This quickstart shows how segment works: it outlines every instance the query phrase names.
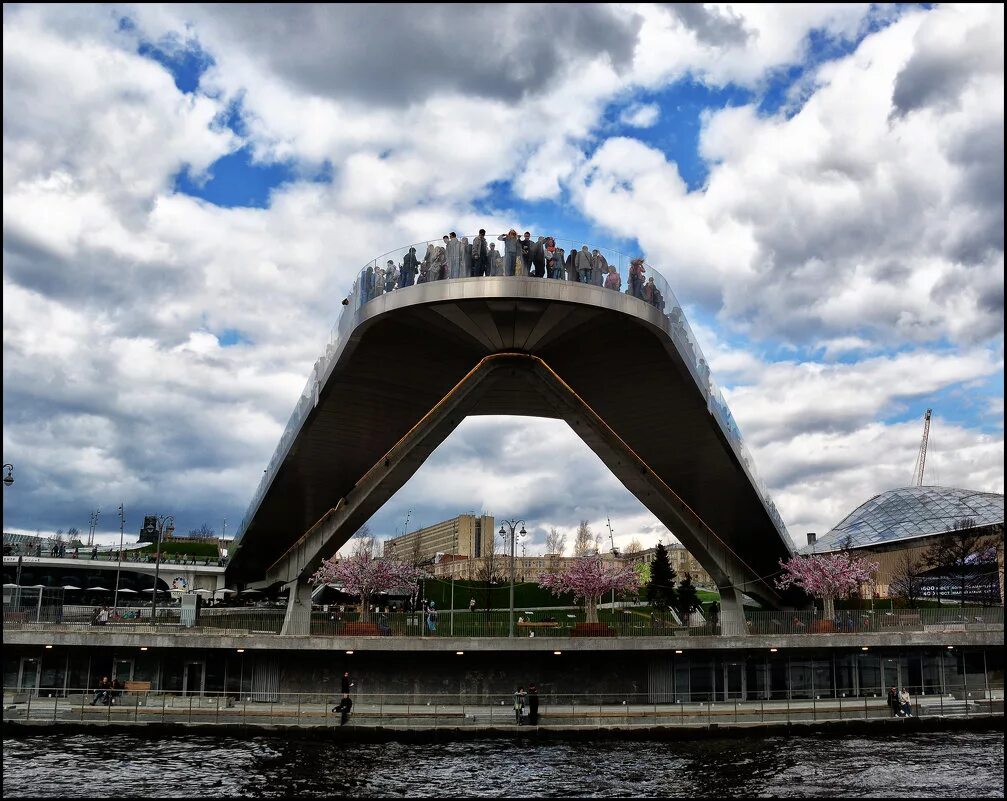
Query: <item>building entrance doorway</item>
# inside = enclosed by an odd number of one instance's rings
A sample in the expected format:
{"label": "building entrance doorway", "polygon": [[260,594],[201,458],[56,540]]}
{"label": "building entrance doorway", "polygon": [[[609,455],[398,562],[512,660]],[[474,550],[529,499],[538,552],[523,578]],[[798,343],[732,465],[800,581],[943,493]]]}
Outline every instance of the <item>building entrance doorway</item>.
{"label": "building entrance doorway", "polygon": [[113,666],[112,679],[124,682],[133,680],[134,663],[134,659],[114,659]]}
{"label": "building entrance doorway", "polygon": [[182,690],[183,696],[188,695],[202,695],[204,690],[205,678],[205,661],[186,661],[183,676],[183,686]]}
{"label": "building entrance doorway", "polygon": [[22,657],[19,669],[18,690],[21,692],[30,692],[37,694],[39,683],[39,678],[41,663],[38,658]]}
{"label": "building entrance doorway", "polygon": [[724,700],[746,700],[746,675],[745,664],[738,662],[736,663],[725,663],[723,667],[724,675]]}

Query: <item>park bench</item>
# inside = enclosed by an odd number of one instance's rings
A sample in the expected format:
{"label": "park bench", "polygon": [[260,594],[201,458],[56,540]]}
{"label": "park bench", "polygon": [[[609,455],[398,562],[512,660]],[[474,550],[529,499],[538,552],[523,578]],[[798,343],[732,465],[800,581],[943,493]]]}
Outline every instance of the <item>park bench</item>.
{"label": "park bench", "polygon": [[141,695],[145,695],[149,693],[151,689],[151,681],[126,681],[124,684],[124,692],[131,694]]}
{"label": "park bench", "polygon": [[518,621],[517,626],[521,628],[559,628],[560,624],[555,621]]}

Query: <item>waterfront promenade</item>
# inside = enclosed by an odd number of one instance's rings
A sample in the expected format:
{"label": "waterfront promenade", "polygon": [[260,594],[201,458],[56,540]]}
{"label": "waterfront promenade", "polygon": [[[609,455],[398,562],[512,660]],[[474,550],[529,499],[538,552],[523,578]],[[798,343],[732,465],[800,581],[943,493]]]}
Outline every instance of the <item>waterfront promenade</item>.
{"label": "waterfront promenade", "polygon": [[[467,703],[456,695],[432,695],[422,698],[357,697],[346,724],[332,707],[338,699],[320,700],[318,693],[280,693],[271,702],[219,694],[189,695],[123,693],[113,705],[91,705],[93,693],[78,690],[61,697],[35,697],[28,693],[4,692],[3,722],[43,726],[51,724],[178,726],[216,726],[270,728],[337,728],[344,725],[356,728],[419,729],[513,730],[536,727],[516,723],[511,695]],[[838,723],[860,721],[900,724],[943,718],[1003,718],[1005,693],[1001,685],[962,699],[946,694],[910,696],[913,714],[910,718],[894,717],[884,697],[705,701],[677,703],[648,703],[646,697],[627,696],[622,702],[597,704],[585,696],[547,696],[542,699],[538,728],[561,731],[612,729],[694,729],[742,727],[785,727],[793,724]]]}

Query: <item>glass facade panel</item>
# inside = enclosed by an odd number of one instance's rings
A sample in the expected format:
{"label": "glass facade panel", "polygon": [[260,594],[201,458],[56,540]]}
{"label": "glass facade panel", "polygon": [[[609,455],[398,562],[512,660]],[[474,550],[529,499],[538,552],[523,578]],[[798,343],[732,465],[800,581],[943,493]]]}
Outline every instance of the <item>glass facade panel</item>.
{"label": "glass facade panel", "polygon": [[940,693],[942,686],[942,664],[943,656],[942,652],[934,650],[926,650],[920,655],[922,675],[922,693],[931,695]]}
{"label": "glass facade panel", "polygon": [[944,692],[953,695],[958,698],[964,698],[964,674],[963,655],[961,651],[948,649],[943,652],[943,672]]}
{"label": "glass facade panel", "polygon": [[752,655],[747,658],[746,666],[747,697],[752,700],[769,699],[769,684],[768,669],[765,657],[761,655],[757,656]]}
{"label": "glass facade panel", "polygon": [[789,697],[788,671],[788,657],[778,654],[771,654],[768,660],[768,664],[770,681],[770,699],[785,699]]}
{"label": "glass facade panel", "polygon": [[692,701],[706,701],[713,700],[714,688],[714,665],[712,657],[690,656],[690,677],[691,697]]}
{"label": "glass facade panel", "polygon": [[42,659],[39,688],[42,695],[57,695],[62,694],[64,683],[66,667],[66,655],[52,651],[46,651]]}
{"label": "glass facade panel", "polygon": [[882,683],[881,664],[877,656],[865,653],[861,653],[857,658],[858,680],[858,694],[862,697],[875,697],[884,693],[881,688]]}
{"label": "glass facade panel", "polygon": [[902,656],[903,663],[902,668],[903,681],[907,690],[912,694],[917,695],[924,693],[922,673],[922,658],[920,652],[912,652]]}
{"label": "glass facade panel", "polygon": [[183,657],[180,655],[170,654],[164,658],[162,672],[160,689],[168,692],[181,693],[183,686]]}
{"label": "glass facade panel", "polygon": [[850,697],[858,695],[857,670],[857,655],[848,653],[835,655],[836,671],[836,690],[839,697]]}
{"label": "glass facade panel", "polygon": [[813,687],[813,665],[812,660],[805,658],[791,658],[790,663],[790,697],[796,699],[809,699],[814,696]]}
{"label": "glass facade panel", "polygon": [[986,680],[984,664],[984,651],[967,651],[964,655],[966,689],[969,697],[973,699],[986,698]]}
{"label": "glass facade panel", "polygon": [[833,659],[829,656],[824,656],[814,659],[813,665],[814,671],[814,693],[817,698],[830,698],[835,697],[835,688],[833,670]]}

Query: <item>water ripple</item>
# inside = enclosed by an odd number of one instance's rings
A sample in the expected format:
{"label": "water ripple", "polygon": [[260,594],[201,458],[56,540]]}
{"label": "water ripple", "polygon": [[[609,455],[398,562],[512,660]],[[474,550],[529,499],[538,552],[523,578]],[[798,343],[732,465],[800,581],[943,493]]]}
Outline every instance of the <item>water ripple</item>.
{"label": "water ripple", "polygon": [[3,740],[3,797],[129,797],[204,798],[230,796],[268,798],[291,797],[583,797],[587,798],[756,797],[1004,797],[1004,736],[1002,732],[943,732],[885,737],[829,737],[821,735],[670,742],[609,739],[541,742],[490,738],[425,744],[328,742],[295,732],[286,738],[178,735],[151,738],[105,733],[67,735],[35,734]]}

